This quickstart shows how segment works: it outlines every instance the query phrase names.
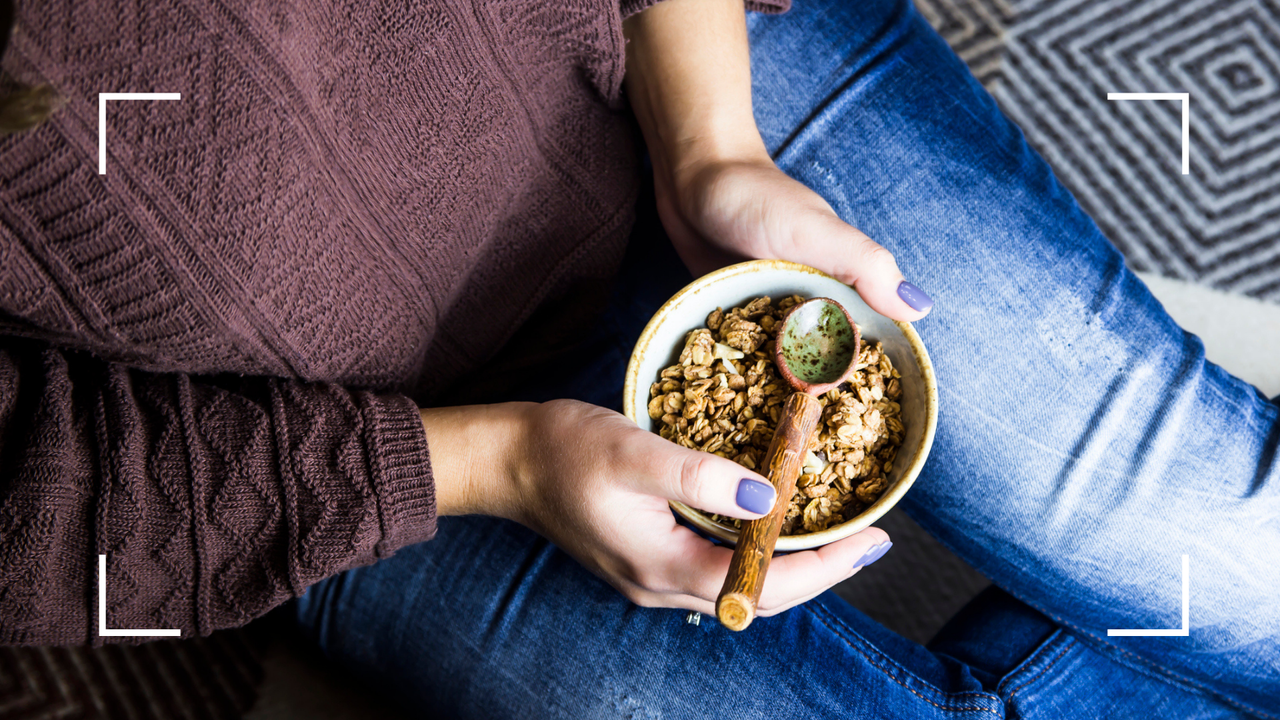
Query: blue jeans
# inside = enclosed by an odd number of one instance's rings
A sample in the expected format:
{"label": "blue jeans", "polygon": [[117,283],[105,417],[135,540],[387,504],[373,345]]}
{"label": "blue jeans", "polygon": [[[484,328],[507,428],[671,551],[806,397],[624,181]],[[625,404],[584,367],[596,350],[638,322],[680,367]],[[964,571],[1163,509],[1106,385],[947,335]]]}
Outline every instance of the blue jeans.
{"label": "blue jeans", "polygon": [[[902,717],[1139,718],[1280,716],[1280,409],[1252,387],[1205,361],[1201,341],[1178,328],[967,70],[906,0],[801,2],[786,16],[750,18],[756,111],[761,131],[781,167],[823,195],[844,218],[892,250],[908,277],[933,295],[937,308],[916,326],[934,355],[942,412],[931,459],[903,505],[919,523],[996,583],[955,618],[926,649],[891,633],[830,593],[734,635],[707,618],[693,626],[680,611],[636,608],[545,540],[512,523],[479,517],[442,519],[437,539],[315,585],[297,604],[298,618],[330,657],[427,713],[452,718]],[[651,311],[686,280],[649,209],[643,208],[614,304],[578,368],[530,391],[529,397],[571,396],[617,407],[628,350]],[[1108,637],[1108,628],[1176,628],[1181,626],[1181,559],[1190,557],[1190,632],[1186,637]]]}

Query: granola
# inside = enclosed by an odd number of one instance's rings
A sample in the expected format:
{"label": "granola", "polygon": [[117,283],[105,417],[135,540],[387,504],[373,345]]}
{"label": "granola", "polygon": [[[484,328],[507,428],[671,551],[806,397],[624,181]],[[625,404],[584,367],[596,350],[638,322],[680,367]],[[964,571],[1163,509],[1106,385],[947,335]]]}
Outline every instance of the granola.
{"label": "granola", "polygon": [[[787,310],[805,299],[799,296],[784,297],[775,304],[767,295],[725,312],[719,307],[707,317],[705,327],[690,331],[677,363],[664,369],[650,388],[649,415],[657,423],[660,436],[684,446],[729,458],[755,471],[764,459],[784,402],[792,391],[779,374],[773,359],[774,336]],[[900,375],[881,345],[864,342],[852,379],[818,398],[824,411],[786,512],[781,534],[794,535],[816,532],[851,519],[875,502],[885,490],[904,432],[899,402],[901,395]],[[710,514],[718,522],[740,528],[741,520]]]}

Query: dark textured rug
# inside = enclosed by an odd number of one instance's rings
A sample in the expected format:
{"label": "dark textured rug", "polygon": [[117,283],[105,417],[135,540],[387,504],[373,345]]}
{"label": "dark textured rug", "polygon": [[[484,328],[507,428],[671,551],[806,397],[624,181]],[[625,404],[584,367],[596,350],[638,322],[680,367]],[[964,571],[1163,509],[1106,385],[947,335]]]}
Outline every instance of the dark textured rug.
{"label": "dark textured rug", "polygon": [[131,646],[117,645],[95,648],[73,647],[0,647],[0,718],[11,720],[164,720],[176,719],[237,720],[252,706],[262,674],[261,657],[266,640],[261,630],[249,629],[222,631],[202,639],[166,640]]}

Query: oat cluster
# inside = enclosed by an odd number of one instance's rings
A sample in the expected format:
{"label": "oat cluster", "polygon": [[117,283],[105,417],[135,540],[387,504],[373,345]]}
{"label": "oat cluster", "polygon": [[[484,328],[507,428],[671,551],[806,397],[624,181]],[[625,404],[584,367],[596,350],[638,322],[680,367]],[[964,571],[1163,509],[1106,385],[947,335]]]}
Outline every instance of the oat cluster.
{"label": "oat cluster", "polygon": [[[774,338],[785,312],[805,298],[789,296],[775,304],[766,295],[723,313],[719,307],[707,317],[706,326],[689,332],[677,364],[664,369],[650,389],[649,416],[659,424],[659,435],[683,446],[729,458],[754,471],[762,463],[786,398],[792,391],[777,370],[773,357]],[[900,400],[900,377],[879,342],[870,347],[865,338],[854,374],[848,382],[818,398],[824,411],[787,510],[782,530],[784,536],[816,532],[855,517],[882,495],[903,437]],[[741,520],[711,515],[716,521],[740,528]]]}

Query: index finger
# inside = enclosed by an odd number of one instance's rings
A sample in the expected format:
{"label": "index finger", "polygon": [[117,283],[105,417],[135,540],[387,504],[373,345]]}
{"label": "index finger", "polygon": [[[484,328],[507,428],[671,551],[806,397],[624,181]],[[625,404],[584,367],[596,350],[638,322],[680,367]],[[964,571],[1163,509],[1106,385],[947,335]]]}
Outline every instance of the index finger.
{"label": "index finger", "polygon": [[842,540],[815,549],[774,557],[768,570],[758,608],[759,615],[772,615],[798,604],[827,589],[850,576],[856,564],[875,548],[889,541],[887,533],[873,526]]}
{"label": "index finger", "polygon": [[[857,563],[873,548],[888,542],[888,534],[874,527],[820,548],[773,557],[767,573],[758,609],[761,615],[772,615],[807,599],[848,577]],[[715,545],[682,525],[673,529],[664,574],[670,582],[666,589],[671,593],[688,595],[714,603],[726,579],[733,551],[729,548]]]}

